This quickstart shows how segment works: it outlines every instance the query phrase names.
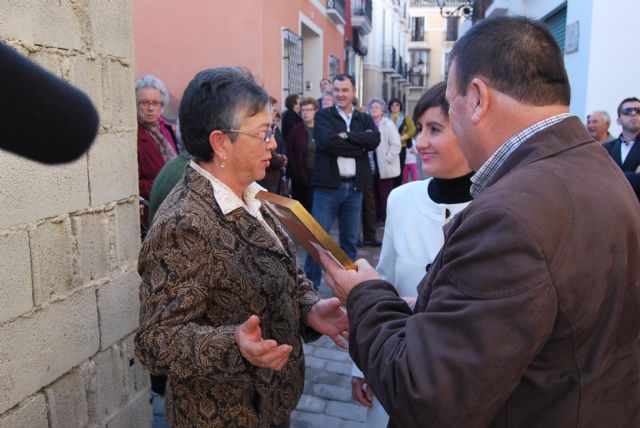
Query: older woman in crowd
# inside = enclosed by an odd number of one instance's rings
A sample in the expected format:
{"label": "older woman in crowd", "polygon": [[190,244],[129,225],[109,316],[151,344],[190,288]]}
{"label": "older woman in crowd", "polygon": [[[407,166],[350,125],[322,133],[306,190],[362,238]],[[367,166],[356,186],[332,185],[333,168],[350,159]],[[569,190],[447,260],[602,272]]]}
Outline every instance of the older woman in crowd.
{"label": "older woman in crowd", "polygon": [[[139,193],[142,198],[149,200],[154,180],[164,165],[176,157],[178,153],[175,134],[172,127],[162,119],[161,115],[169,100],[169,95],[163,83],[157,78],[151,75],[147,75],[135,81],[135,90],[137,109],[138,126],[137,141],[139,184]],[[147,213],[146,208],[142,220],[143,224],[147,225]]]}
{"label": "older woman in crowd", "polygon": [[[381,278],[396,286],[399,294],[411,301],[417,294],[417,286],[425,274],[428,267],[444,243],[443,226],[455,215],[466,207],[471,199],[470,191],[472,172],[463,155],[449,122],[448,112],[449,106],[445,97],[446,83],[442,82],[435,85],[422,95],[414,110],[417,131],[416,148],[423,162],[422,171],[434,178],[412,182],[394,189],[388,200],[388,213],[379,263],[376,268]],[[354,364],[352,383],[354,399],[369,407],[365,426],[372,428],[386,427],[389,419],[381,405],[374,397],[374,392],[367,385],[363,375]]]}
{"label": "older woman in crowd", "polygon": [[135,337],[136,355],[152,373],[169,375],[164,412],[172,427],[288,427],[290,415],[303,390],[304,362],[301,338],[308,341],[327,334],[344,347],[343,336],[347,327],[346,315],[336,298],[322,300],[296,262],[295,247],[270,209],[255,196],[261,187],[254,182],[263,178],[275,145],[272,132],[271,110],[268,96],[248,72],[234,68],[216,68],[199,72],[185,90],[180,109],[181,134],[184,145],[192,156],[184,175],[161,205],[141,250],[139,261],[141,310],[140,327]]}
{"label": "older woman in crowd", "polygon": [[386,104],[381,98],[374,98],[369,101],[367,106],[369,113],[378,127],[381,137],[381,141],[375,151],[375,156],[379,173],[378,192],[376,202],[377,220],[384,221],[386,217],[386,211],[387,199],[393,187],[394,179],[399,176],[401,172],[399,155],[401,150],[401,139],[395,124],[388,118],[384,116]]}
{"label": "older woman in crowd", "polygon": [[312,98],[304,98],[301,102],[301,110],[303,122],[295,126],[289,134],[287,141],[287,151],[290,161],[289,165],[292,187],[292,197],[300,202],[311,213],[313,194],[313,189],[310,183],[310,178],[313,170],[316,144],[313,136],[314,120],[318,105],[316,100]]}

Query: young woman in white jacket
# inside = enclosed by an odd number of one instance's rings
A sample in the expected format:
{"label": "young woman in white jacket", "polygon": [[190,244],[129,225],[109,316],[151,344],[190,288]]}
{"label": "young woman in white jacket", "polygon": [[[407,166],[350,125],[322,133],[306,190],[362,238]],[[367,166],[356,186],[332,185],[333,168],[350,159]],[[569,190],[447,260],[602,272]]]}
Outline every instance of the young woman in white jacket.
{"label": "young woman in white jacket", "polygon": [[[416,148],[422,162],[422,171],[433,178],[408,183],[393,190],[388,198],[387,217],[379,262],[376,268],[381,277],[397,287],[399,295],[404,297],[410,305],[414,304],[418,285],[444,242],[442,227],[455,215],[466,207],[471,199],[469,192],[472,173],[459,147],[450,125],[448,114],[448,104],[445,97],[446,83],[442,82],[430,88],[419,100],[414,111],[414,119],[416,126]],[[352,393],[355,400],[368,407],[366,426],[370,428],[387,427],[388,417],[358,368],[354,365],[352,381]]]}

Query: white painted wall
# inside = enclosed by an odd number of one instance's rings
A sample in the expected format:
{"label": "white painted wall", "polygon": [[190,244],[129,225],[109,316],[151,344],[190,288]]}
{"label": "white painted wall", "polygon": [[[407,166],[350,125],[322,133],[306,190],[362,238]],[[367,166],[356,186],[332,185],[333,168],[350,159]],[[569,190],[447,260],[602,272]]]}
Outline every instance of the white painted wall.
{"label": "white painted wall", "polygon": [[[613,123],[609,131],[615,136],[621,131],[616,122],[618,105],[622,99],[632,96],[640,97],[640,80],[637,75],[640,68],[640,44],[637,40],[637,20],[638,0],[568,0],[567,5],[567,25],[579,21],[579,34],[578,51],[565,55],[565,63],[572,89],[571,112],[586,122],[586,115],[595,110],[605,110],[611,115]],[[524,15],[538,20],[562,4],[564,0],[496,0],[486,13],[488,17],[496,8],[506,8],[508,15]]]}

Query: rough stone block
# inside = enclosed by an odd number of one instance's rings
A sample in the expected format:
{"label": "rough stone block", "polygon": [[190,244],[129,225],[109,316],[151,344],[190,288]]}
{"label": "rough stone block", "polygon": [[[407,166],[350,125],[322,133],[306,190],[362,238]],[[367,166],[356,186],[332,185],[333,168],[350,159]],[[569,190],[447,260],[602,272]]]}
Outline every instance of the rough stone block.
{"label": "rough stone block", "polygon": [[0,414],[0,427],[14,428],[37,428],[48,427],[47,416],[47,408],[44,396],[43,394],[36,394],[25,399],[17,406],[4,414]]}
{"label": "rough stone block", "polygon": [[134,334],[131,334],[121,342],[121,348],[122,356],[124,360],[125,368],[126,396],[130,397],[142,391],[148,392],[151,386],[149,373],[143,365],[138,360],[135,356],[134,339]]}
{"label": "rough stone block", "polygon": [[343,421],[339,418],[319,413],[301,412],[303,411],[293,410],[291,417],[291,426],[298,428],[317,428],[340,427]]}
{"label": "rough stone block", "polygon": [[82,45],[82,25],[76,14],[71,2],[28,0],[17,1],[13,0],[0,0],[0,9],[2,13],[0,17],[0,38],[5,39],[16,39],[27,40],[33,43],[69,49],[80,49]]}
{"label": "rough stone block", "polygon": [[[91,197],[91,203],[92,207],[99,207],[107,203],[127,198],[138,194],[138,186],[136,140],[133,132],[114,133],[100,134],[88,153],[89,179],[89,185]],[[138,218],[134,224],[139,224]]]}
{"label": "rough stone block", "polygon": [[120,355],[120,349],[116,344],[105,351],[98,354],[94,357],[95,369],[95,400],[92,404],[96,406],[91,413],[100,421],[116,413],[118,409],[124,402],[124,367],[122,359]]}
{"label": "rough stone block", "polygon": [[88,2],[88,12],[90,20],[90,24],[93,43],[93,48],[100,53],[124,58],[133,60],[133,2],[130,0],[111,0],[109,1],[94,1]]}
{"label": "rough stone block", "polygon": [[326,361],[326,360],[314,357],[305,357],[305,365],[308,367],[319,369],[323,369],[325,367]]}
{"label": "rough stone block", "polygon": [[111,279],[109,283],[98,287],[97,294],[98,310],[100,322],[100,327],[101,349],[105,349],[123,338],[136,329],[139,323],[139,307],[138,288],[140,283],[140,279],[136,271],[130,270]]}
{"label": "rough stone block", "polygon": [[0,323],[21,315],[31,310],[33,305],[31,271],[28,236],[26,231],[19,230],[17,231],[0,233]]}
{"label": "rough stone block", "polygon": [[311,395],[303,394],[300,399],[296,408],[297,410],[309,412],[314,413],[322,413],[326,407],[327,403],[326,401],[320,398]]}
{"label": "rough stone block", "polygon": [[117,262],[119,266],[137,263],[138,256],[140,249],[140,225],[139,204],[136,198],[117,204],[115,214],[115,240],[117,256]]}
{"label": "rough stone block", "polygon": [[95,291],[91,289],[85,289],[77,292],[65,299],[46,306],[32,313],[0,326],[0,403],[0,414],[61,376],[97,352],[99,345],[99,335]]}
{"label": "rough stone block", "polygon": [[[134,76],[133,70],[131,66],[124,65],[118,61],[110,59],[104,59],[102,62],[102,105],[100,106],[101,118],[101,123],[108,128],[120,128],[124,127],[132,130],[137,126],[135,97]],[[137,146],[133,144],[134,149]]]}
{"label": "rough stone block", "polygon": [[344,363],[333,361],[328,361],[326,365],[326,369],[327,371],[351,376],[353,363],[350,362]]}
{"label": "rough stone block", "polygon": [[357,421],[364,422],[366,418],[366,407],[356,404],[347,403],[334,401],[329,403],[326,410],[326,415],[338,417],[344,419]]}
{"label": "rough stone block", "polygon": [[41,222],[29,229],[33,277],[34,299],[35,305],[40,305],[56,296],[61,296],[69,292],[73,287],[73,246],[71,238],[71,223],[68,216],[61,216],[48,221]]}
{"label": "rough stone block", "polygon": [[88,422],[87,391],[87,387],[86,382],[82,375],[82,371],[78,368],[75,368],[49,386],[45,388],[49,409],[51,428],[78,427],[87,426]]}
{"label": "rough stone block", "polygon": [[77,244],[77,262],[81,283],[107,276],[110,267],[109,252],[110,243],[109,234],[109,216],[112,214],[108,212],[87,212],[72,216],[72,228]]}
{"label": "rough stone block", "polygon": [[0,205],[3,211],[0,217],[0,229],[26,223],[32,223],[42,219],[67,213],[89,207],[89,192],[87,184],[88,177],[86,156],[66,165],[49,166],[34,162],[6,152],[0,152]]}
{"label": "rough stone block", "polygon": [[321,397],[330,400],[335,400],[347,402],[352,400],[351,389],[348,389],[332,385],[322,384],[314,384],[311,389],[311,393],[315,396]]}
{"label": "rough stone block", "polygon": [[101,62],[99,58],[95,56],[78,54],[67,58],[62,65],[64,78],[87,94],[102,117],[99,109],[102,104],[102,71]]}
{"label": "rough stone block", "polygon": [[349,355],[347,351],[336,348],[332,349],[323,348],[319,348],[314,351],[314,356],[318,358],[322,358],[331,360],[344,362],[349,360]]}
{"label": "rough stone block", "polygon": [[148,392],[141,392],[135,396],[116,414],[107,421],[107,428],[129,428],[133,427],[140,428],[151,427],[153,417]]}

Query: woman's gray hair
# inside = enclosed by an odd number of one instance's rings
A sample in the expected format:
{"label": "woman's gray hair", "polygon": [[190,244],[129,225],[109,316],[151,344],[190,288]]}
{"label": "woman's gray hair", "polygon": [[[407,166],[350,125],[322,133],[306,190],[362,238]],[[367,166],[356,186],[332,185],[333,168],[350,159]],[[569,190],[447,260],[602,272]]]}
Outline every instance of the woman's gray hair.
{"label": "woman's gray hair", "polygon": [[370,99],[367,104],[367,111],[370,111],[372,106],[375,104],[379,104],[382,107],[383,113],[386,112],[386,102],[381,98],[375,97],[371,99]]}
{"label": "woman's gray hair", "polygon": [[138,101],[138,91],[142,89],[150,87],[156,89],[161,93],[162,97],[163,107],[167,106],[169,102],[169,94],[165,86],[161,80],[156,77],[152,75],[145,75],[135,81],[135,85],[136,101]]}

